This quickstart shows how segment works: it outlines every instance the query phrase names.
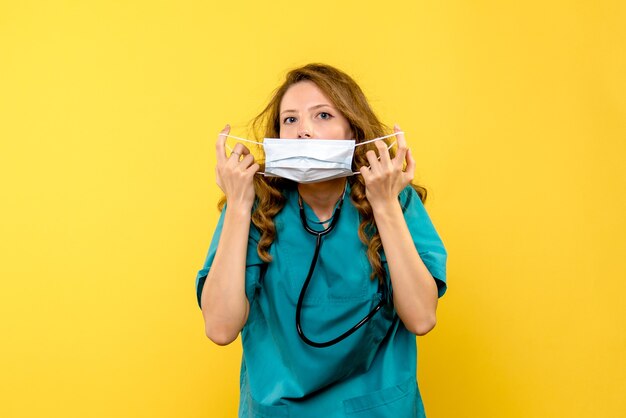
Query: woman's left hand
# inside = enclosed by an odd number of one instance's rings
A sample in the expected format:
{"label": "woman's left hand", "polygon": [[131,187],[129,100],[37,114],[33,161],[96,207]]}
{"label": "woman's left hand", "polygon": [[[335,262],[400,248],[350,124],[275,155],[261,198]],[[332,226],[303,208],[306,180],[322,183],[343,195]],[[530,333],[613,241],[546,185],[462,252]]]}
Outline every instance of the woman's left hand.
{"label": "woman's left hand", "polygon": [[[400,133],[396,135],[398,148],[395,157],[391,159],[386,143],[381,140],[375,142],[380,158],[379,160],[373,150],[367,151],[366,156],[370,164],[369,168],[364,166],[359,169],[364,179],[366,187],[366,196],[373,210],[387,206],[398,202],[398,194],[412,181],[414,174],[415,162],[407,145],[404,134]],[[401,132],[399,126],[395,125],[394,132]],[[403,170],[403,165],[405,158],[407,163],[406,170]]]}

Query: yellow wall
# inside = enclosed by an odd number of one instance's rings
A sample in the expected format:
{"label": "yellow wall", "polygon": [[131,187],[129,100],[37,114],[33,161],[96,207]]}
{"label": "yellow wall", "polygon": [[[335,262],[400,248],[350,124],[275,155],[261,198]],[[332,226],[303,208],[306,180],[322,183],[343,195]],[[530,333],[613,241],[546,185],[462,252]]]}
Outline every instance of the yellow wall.
{"label": "yellow wall", "polygon": [[216,220],[219,191],[214,182],[214,140],[225,123],[232,123],[234,134],[246,135],[246,122],[256,114],[289,68],[315,60],[332,64],[354,75],[385,123],[402,125],[417,160],[416,180],[429,189],[428,210],[449,251],[449,291],[440,302],[437,328],[419,340],[419,382],[429,417],[626,417],[626,266],[626,198],[626,7],[623,1],[448,1],[380,1],[367,7],[361,2],[221,2],[1,1],[0,6],[0,176],[2,183],[0,289],[0,417],[232,417],[237,413],[240,341],[225,348],[214,346],[204,335],[203,320],[194,295],[195,274],[202,266]]}

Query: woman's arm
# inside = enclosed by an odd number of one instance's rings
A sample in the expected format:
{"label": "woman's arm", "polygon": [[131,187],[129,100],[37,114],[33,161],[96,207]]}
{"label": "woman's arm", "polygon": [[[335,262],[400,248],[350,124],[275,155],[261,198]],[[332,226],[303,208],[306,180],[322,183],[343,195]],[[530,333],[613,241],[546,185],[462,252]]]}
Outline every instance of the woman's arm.
{"label": "woman's arm", "polygon": [[393,299],[396,310],[400,318],[408,330],[417,335],[425,335],[436,325],[436,311],[438,300],[437,284],[417,252],[397,198],[387,206],[377,206],[374,211],[374,215],[386,257],[393,288]]}
{"label": "woman's arm", "polygon": [[245,276],[247,247],[251,216],[251,211],[254,199],[253,175],[260,168],[246,147],[239,143],[234,148],[230,156],[226,157],[224,148],[227,135],[230,129],[228,124],[218,138],[216,145],[217,158],[216,175],[217,184],[225,193],[227,201],[223,226],[215,256],[202,290],[201,303],[207,337],[219,345],[226,345],[234,341],[247,321],[249,305],[245,292]]}
{"label": "woman's arm", "polygon": [[226,345],[235,340],[247,320],[249,305],[245,292],[245,276],[247,247],[250,224],[250,209],[234,207],[233,205],[227,205],[223,226],[215,256],[207,277],[202,291],[201,300],[202,311],[205,323],[205,331],[208,338],[219,345]]}
{"label": "woman's arm", "polygon": [[[437,284],[417,252],[398,201],[398,196],[401,190],[408,185],[413,178],[415,164],[402,133],[398,133],[398,152],[394,159],[390,158],[386,145],[381,141],[376,142],[380,157],[380,162],[373,151],[367,151],[367,157],[371,167],[362,167],[360,171],[366,183],[366,196],[371,205],[378,230],[386,256],[393,289],[394,305],[400,318],[408,330],[417,335],[424,335],[436,325],[436,311],[438,300]],[[403,163],[406,157],[407,164],[406,171],[403,171]],[[395,126],[394,131],[399,132],[399,127]]]}

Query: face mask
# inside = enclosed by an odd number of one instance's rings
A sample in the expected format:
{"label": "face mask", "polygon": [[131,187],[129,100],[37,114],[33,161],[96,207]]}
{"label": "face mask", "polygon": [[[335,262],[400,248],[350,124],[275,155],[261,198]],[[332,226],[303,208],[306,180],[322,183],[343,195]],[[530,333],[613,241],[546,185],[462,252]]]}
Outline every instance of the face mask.
{"label": "face mask", "polygon": [[[292,180],[299,183],[312,183],[359,174],[359,172],[353,172],[351,167],[355,147],[397,135],[396,133],[356,144],[354,140],[312,139],[291,139],[265,138],[262,144],[266,155],[264,175],[270,177],[280,177]],[[230,135],[226,136],[240,140],[257,144],[261,143]],[[395,144],[395,140],[388,148]]]}

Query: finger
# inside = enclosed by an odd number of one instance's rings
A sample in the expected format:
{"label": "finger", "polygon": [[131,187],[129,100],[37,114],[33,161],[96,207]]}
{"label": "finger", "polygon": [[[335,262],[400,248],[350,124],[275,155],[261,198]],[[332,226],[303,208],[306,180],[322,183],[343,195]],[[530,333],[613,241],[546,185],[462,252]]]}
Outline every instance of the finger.
{"label": "finger", "polygon": [[379,156],[380,164],[381,162],[382,167],[387,167],[387,168],[391,166],[391,158],[385,142],[381,140],[375,141]]}
{"label": "finger", "polygon": [[237,143],[234,147],[232,151],[229,156],[229,161],[233,160],[235,161],[239,161],[241,156],[250,154],[250,153],[249,149],[242,144],[241,143]]}
{"label": "finger", "polygon": [[[403,133],[397,133],[396,135],[398,147],[397,150],[396,155],[394,158],[393,162],[396,167],[402,168],[406,155],[408,149],[406,140]],[[401,130],[399,126],[395,124],[394,128],[394,132],[400,132]]]}
{"label": "finger", "polygon": [[254,156],[251,154],[246,154],[239,163],[239,167],[242,171],[246,171],[249,166],[254,163]]}
{"label": "finger", "polygon": [[259,171],[260,167],[261,166],[257,163],[255,163],[251,165],[246,169],[247,174],[248,173],[249,173],[253,174]]}
{"label": "finger", "polygon": [[376,172],[380,171],[380,162],[379,162],[375,153],[373,150],[370,150],[366,152],[366,157],[370,165],[370,170],[374,172]]}
{"label": "finger", "polygon": [[414,160],[411,152],[410,149],[407,149],[406,154],[407,165],[405,173],[405,179],[409,182],[413,180],[414,176],[415,164],[415,160]]}
{"label": "finger", "polygon": [[371,172],[370,168],[366,166],[362,166],[359,170],[359,171],[363,177],[363,178],[367,185],[371,174]]}
{"label": "finger", "polygon": [[225,148],[227,136],[226,136],[230,131],[230,126],[228,123],[220,133],[216,142],[216,151],[217,159],[218,163],[223,163],[226,161]]}
{"label": "finger", "polygon": [[248,147],[240,143],[238,143],[235,145],[236,149],[238,144],[239,145],[241,146],[239,150],[240,151],[242,155],[246,155],[250,154],[250,151]]}

